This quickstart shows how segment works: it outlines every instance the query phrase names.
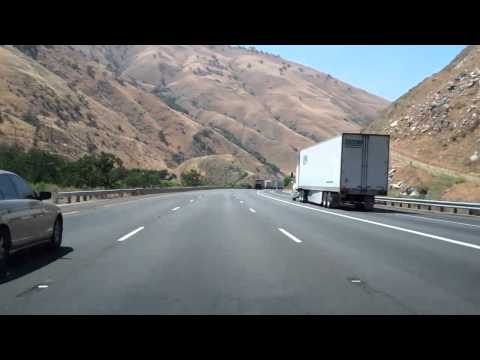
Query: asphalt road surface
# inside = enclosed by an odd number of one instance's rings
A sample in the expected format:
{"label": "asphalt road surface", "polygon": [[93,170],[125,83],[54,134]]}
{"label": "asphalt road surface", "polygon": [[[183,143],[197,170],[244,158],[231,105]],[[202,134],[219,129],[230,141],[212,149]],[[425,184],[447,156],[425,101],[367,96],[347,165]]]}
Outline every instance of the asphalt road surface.
{"label": "asphalt road surface", "polygon": [[328,210],[316,205],[292,202],[286,194],[270,191],[242,190],[209,190],[94,202],[63,207],[65,232],[63,247],[54,254],[43,248],[32,249],[14,255],[9,272],[0,282],[0,314],[480,314],[480,221],[473,217],[410,213],[377,209],[372,212],[348,210]]}

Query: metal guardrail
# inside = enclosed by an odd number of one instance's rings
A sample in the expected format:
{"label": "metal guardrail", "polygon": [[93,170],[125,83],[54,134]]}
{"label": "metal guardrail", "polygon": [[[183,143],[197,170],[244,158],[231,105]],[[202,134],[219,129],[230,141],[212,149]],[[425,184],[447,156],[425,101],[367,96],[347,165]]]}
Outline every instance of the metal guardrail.
{"label": "metal guardrail", "polygon": [[82,191],[68,192],[60,192],[53,195],[53,202],[56,204],[69,204],[92,200],[107,199],[130,196],[134,196],[154,194],[180,192],[199,190],[204,190],[223,189],[223,187],[214,187],[203,186],[199,187],[178,187],[156,188],[143,188],[125,189],[103,190]]}
{"label": "metal guardrail", "polygon": [[429,211],[448,212],[456,214],[475,215],[480,215],[480,203],[453,202],[449,201],[426,200],[420,199],[399,198],[376,196],[375,201],[377,204],[408,209],[425,210]]}

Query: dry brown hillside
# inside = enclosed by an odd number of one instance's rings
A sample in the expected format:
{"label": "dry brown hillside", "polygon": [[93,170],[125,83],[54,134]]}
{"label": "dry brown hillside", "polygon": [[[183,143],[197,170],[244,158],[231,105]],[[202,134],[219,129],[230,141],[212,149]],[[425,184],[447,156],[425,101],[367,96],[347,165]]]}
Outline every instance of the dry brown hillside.
{"label": "dry brown hillside", "polygon": [[49,149],[74,159],[87,152],[107,151],[118,156],[130,167],[177,169],[185,161],[198,158],[205,163],[205,157],[219,158],[230,154],[245,172],[261,176],[272,176],[293,171],[297,150],[344,131],[357,131],[374,117],[378,111],[388,105],[387,101],[341,82],[328,75],[272,55],[230,46],[96,45],[22,45],[0,47],[0,141]]}
{"label": "dry brown hillside", "polygon": [[[466,200],[464,188],[469,186],[472,191],[468,196],[468,200],[480,200],[480,191],[477,185],[480,181],[480,46],[476,45],[466,48],[444,69],[426,79],[392,104],[381,113],[380,117],[367,127],[367,132],[383,132],[391,135],[392,149],[397,155],[393,166],[399,169],[393,180],[394,185],[402,180],[406,185],[419,185],[428,187],[428,181],[419,181],[420,178],[427,179],[425,172],[435,175],[432,181],[439,182],[439,176],[443,178],[436,194],[450,200]],[[417,173],[414,177],[410,176],[413,172]],[[403,169],[408,165],[410,170]]]}

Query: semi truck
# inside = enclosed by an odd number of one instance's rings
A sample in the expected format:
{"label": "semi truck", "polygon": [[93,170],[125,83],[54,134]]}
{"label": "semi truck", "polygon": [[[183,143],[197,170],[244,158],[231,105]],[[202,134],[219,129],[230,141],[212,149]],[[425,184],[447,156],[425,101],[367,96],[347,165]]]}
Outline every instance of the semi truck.
{"label": "semi truck", "polygon": [[266,185],[266,181],[262,179],[257,179],[255,182],[255,189],[265,189]]}
{"label": "semi truck", "polygon": [[292,195],[292,199],[304,202],[312,202],[327,208],[334,208],[346,205],[352,205],[359,209],[371,210],[374,205],[374,196],[379,195],[386,195],[388,190],[389,145],[390,141],[389,135],[366,134],[345,133],[341,135],[304,149],[299,152]]}
{"label": "semi truck", "polygon": [[255,189],[279,189],[283,188],[283,185],[281,181],[277,180],[267,180],[257,179],[255,182]]}

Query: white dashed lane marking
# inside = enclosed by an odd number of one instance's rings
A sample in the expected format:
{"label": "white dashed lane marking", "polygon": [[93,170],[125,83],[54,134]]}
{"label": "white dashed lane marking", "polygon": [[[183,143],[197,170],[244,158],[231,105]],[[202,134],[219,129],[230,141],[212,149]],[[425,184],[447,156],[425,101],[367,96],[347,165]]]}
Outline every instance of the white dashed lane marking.
{"label": "white dashed lane marking", "polygon": [[278,228],[278,230],[295,242],[298,243],[302,243],[302,240],[299,239],[287,231],[282,228]]}
{"label": "white dashed lane marking", "polygon": [[118,242],[122,242],[126,240],[136,234],[144,229],[144,227],[142,226],[133,231],[129,233],[117,240]]}

